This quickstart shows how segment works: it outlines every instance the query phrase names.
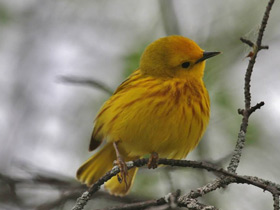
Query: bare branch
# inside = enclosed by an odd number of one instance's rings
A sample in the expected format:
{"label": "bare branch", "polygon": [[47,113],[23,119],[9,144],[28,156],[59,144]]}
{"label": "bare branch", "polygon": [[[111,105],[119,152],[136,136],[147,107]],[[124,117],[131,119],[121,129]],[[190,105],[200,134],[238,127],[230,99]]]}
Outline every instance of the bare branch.
{"label": "bare branch", "polygon": [[237,143],[235,148],[234,153],[232,157],[229,165],[227,169],[228,171],[235,172],[239,164],[241,156],[242,151],[245,145],[245,139],[246,131],[245,133],[242,129],[242,127],[246,126],[247,129],[248,123],[248,119],[247,117],[247,121],[245,117],[243,117],[243,119],[239,134],[238,135]]}
{"label": "bare branch", "polygon": [[280,209],[279,204],[279,194],[273,194],[273,199],[274,203],[273,208],[274,206],[274,210],[279,210]]}
{"label": "bare branch", "polygon": [[246,72],[245,77],[244,92],[245,104],[245,108],[244,110],[238,109],[238,113],[243,115],[242,124],[241,122],[240,130],[237,141],[233,156],[228,167],[228,171],[233,172],[235,172],[239,164],[243,148],[244,148],[245,144],[245,139],[249,120],[250,114],[264,105],[264,102],[262,102],[253,107],[251,107],[251,96],[250,87],[251,87],[250,83],[254,65],[256,61],[257,55],[260,49],[263,48],[261,44],[262,44],[262,40],[269,16],[270,11],[271,11],[274,0],[270,0],[267,5],[266,10],[263,17],[260,29],[259,28],[258,36],[256,44],[250,41],[243,38],[242,37],[241,41],[247,44],[252,47],[253,47],[253,54],[250,58],[248,66]]}
{"label": "bare branch", "polygon": [[262,21],[261,26],[259,30],[258,36],[256,44],[259,49],[262,44],[262,39],[264,34],[265,28],[266,28],[270,13],[271,10],[274,3],[274,0],[271,0],[269,1],[264,14]]}
{"label": "bare branch", "polygon": [[[262,101],[263,102],[258,103],[254,106],[249,109],[249,116],[258,109],[259,109],[266,104]],[[243,115],[244,115],[244,109],[238,109],[238,114]]]}
{"label": "bare branch", "polygon": [[[78,198],[76,203],[72,210],[80,210],[84,208],[84,207],[90,199],[92,195],[98,191],[103,184],[114,176],[118,174],[120,171],[120,170],[116,165],[112,170],[108,172],[94,184],[90,187],[88,191],[84,192],[81,197]],[[127,165],[128,169],[130,169],[133,167],[133,163],[131,162],[130,161]]]}
{"label": "bare branch", "polygon": [[[185,207],[189,209],[190,210],[218,210],[216,207],[212,206],[208,206],[198,202],[196,199],[190,198],[183,200],[180,203],[178,200],[180,191],[178,190],[174,193],[170,193],[165,196],[158,199],[149,200],[147,201],[121,205],[116,207],[112,207],[101,209],[98,210],[125,210],[130,209],[128,210],[139,209],[145,209],[147,208],[151,210],[156,209],[162,209],[160,210],[167,209],[174,209],[177,207]],[[152,208],[156,206],[159,208]]]}
{"label": "bare branch", "polygon": [[[7,186],[10,188],[7,190],[0,190],[0,200],[5,200],[6,203],[10,203],[17,204],[20,208],[43,210],[47,210],[60,207],[70,200],[77,200],[75,199],[88,189],[85,185],[81,185],[78,181],[69,177],[49,171],[37,168],[30,167],[30,162],[28,165],[24,163],[20,163],[24,171],[28,173],[32,177],[24,178],[15,176],[15,177],[6,175],[0,173],[0,181],[1,185]],[[49,188],[50,187],[58,191],[60,194],[57,199],[53,200],[51,199],[46,202],[39,204],[29,204],[25,203],[22,197],[21,193],[17,194],[18,190],[19,192],[23,186],[30,190],[36,189],[40,186]],[[138,196],[129,195],[124,197],[119,197],[113,196],[105,192],[100,191],[95,194],[95,198],[101,197],[112,201],[128,203],[132,201],[142,201],[147,200],[148,197],[136,195]]]}
{"label": "bare branch", "polygon": [[65,83],[74,84],[80,85],[87,86],[99,89],[105,92],[110,95],[111,95],[115,92],[112,89],[100,81],[94,79],[90,79],[82,77],[74,76],[59,76],[57,80]]}
{"label": "bare branch", "polygon": [[203,204],[199,203],[196,199],[189,198],[184,200],[179,201],[179,198],[178,201],[178,206],[183,207],[185,207],[190,210],[217,210],[219,209],[213,206]]}
{"label": "bare branch", "polygon": [[[185,160],[163,159],[159,159],[157,164],[161,164],[171,166],[188,167],[204,169],[208,171],[213,171],[222,175],[222,178],[217,178],[215,181],[211,182],[195,191],[192,191],[187,195],[182,196],[178,199],[179,203],[186,203],[189,198],[193,199],[199,197],[212,191],[216,189],[227,185],[232,183],[247,184],[253,185],[260,188],[265,191],[268,191],[274,194],[280,194],[280,188],[277,187],[279,186],[270,182],[262,179],[249,176],[241,176],[234,173],[228,171],[218,166],[209,163],[196,161]],[[75,205],[72,210],[79,210],[83,209],[86,204],[94,193],[96,193],[104,183],[120,172],[119,168],[116,165],[114,168],[101,178],[85,192],[83,194],[77,201]],[[149,160],[147,157],[143,159],[138,159],[133,161],[127,162],[128,170],[134,167],[141,167],[147,164]],[[147,202],[149,203],[154,203],[159,199]],[[142,201],[140,204],[144,204]]]}
{"label": "bare branch", "polygon": [[249,116],[250,115],[258,109],[259,109],[266,104],[262,101],[263,102],[258,103],[254,106],[250,108],[249,112]]}
{"label": "bare branch", "polygon": [[[246,71],[245,80],[244,94],[245,98],[245,109],[249,110],[250,108],[251,100],[250,85],[251,77],[253,70],[254,65],[256,61],[257,55],[260,49],[261,49],[262,39],[264,34],[265,28],[266,28],[270,12],[271,11],[274,0],[270,0],[266,8],[262,21],[261,26],[259,30],[257,39],[256,44],[252,44],[257,47],[254,50],[254,55],[252,56],[250,60]],[[247,39],[247,43],[248,45],[248,41]]]}
{"label": "bare branch", "polygon": [[251,41],[242,37],[239,39],[244,43],[250,46],[250,47],[254,47],[256,45]]}
{"label": "bare branch", "polygon": [[166,200],[165,202],[164,198],[160,198],[160,199],[149,200],[149,201],[138,202],[130,204],[125,204],[120,206],[108,208],[102,209],[103,210],[125,210],[129,209],[130,210],[139,209],[143,209],[149,207],[156,206],[160,206],[166,204]]}
{"label": "bare branch", "polygon": [[269,46],[265,45],[264,46],[260,46],[259,50],[265,49],[268,50],[269,48]]}
{"label": "bare branch", "polygon": [[36,210],[46,210],[55,209],[53,208],[59,207],[65,204],[67,201],[72,200],[76,198],[79,193],[79,196],[81,192],[79,191],[70,191],[72,192],[64,193],[59,197],[59,198],[52,202],[45,203],[41,205],[37,206]]}
{"label": "bare branch", "polygon": [[[242,151],[244,147],[245,143],[245,137],[247,130],[249,117],[251,113],[263,106],[265,102],[262,102],[253,107],[250,107],[251,103],[250,82],[253,69],[257,54],[260,49],[268,49],[268,46],[261,46],[261,42],[263,35],[264,30],[267,24],[268,19],[274,0],[270,0],[267,7],[262,21],[262,25],[259,31],[257,44],[255,44],[249,40],[242,38],[241,37],[241,41],[247,44],[253,48],[254,52],[249,62],[245,77],[244,95],[245,99],[245,109],[239,109],[238,112],[239,114],[243,115],[243,117],[239,132],[236,146],[229,165],[227,169],[230,172],[235,173],[240,161]],[[191,197],[199,197],[207,193],[215,190],[227,184],[231,183],[231,179],[226,179],[222,180],[221,178],[218,178],[213,181],[181,197],[181,199],[185,199]],[[246,177],[251,180],[256,180],[255,177]],[[257,180],[261,183],[267,183],[262,180]],[[274,183],[268,185],[272,185],[275,187]],[[275,188],[279,190],[278,186]]]}
{"label": "bare branch", "polygon": [[244,178],[251,179],[249,180],[255,181],[259,183],[262,183],[263,184],[274,188],[278,190],[276,191],[280,191],[280,185],[264,179],[258,177],[252,176],[244,176]]}

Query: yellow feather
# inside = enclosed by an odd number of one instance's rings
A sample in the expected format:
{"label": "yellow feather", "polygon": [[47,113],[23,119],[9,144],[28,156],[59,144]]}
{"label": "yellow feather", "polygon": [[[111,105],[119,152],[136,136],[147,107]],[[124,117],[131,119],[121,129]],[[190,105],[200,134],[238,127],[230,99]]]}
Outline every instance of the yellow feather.
{"label": "yellow feather", "polygon": [[[131,76],[120,85],[114,94],[103,106],[100,110],[95,122],[93,133],[92,145],[92,149],[99,145],[102,140],[106,139],[107,143],[103,149],[92,157],[79,169],[77,177],[82,182],[91,185],[107,171],[111,169],[112,163],[116,158],[112,144],[114,142],[119,142],[118,145],[121,154],[126,161],[135,159],[154,152],[158,153],[160,158],[169,158],[182,159],[197,145],[203,134],[208,124],[210,111],[210,103],[208,93],[205,87],[202,79],[205,65],[204,56],[206,56],[196,43],[187,38],[179,36],[169,36],[158,40],[148,46],[142,56],[140,63],[140,68],[134,72]],[[132,185],[137,169],[130,170],[128,179],[129,185],[126,189],[124,183],[120,184],[115,176],[106,184],[106,188],[113,194],[118,195],[125,195]]]}

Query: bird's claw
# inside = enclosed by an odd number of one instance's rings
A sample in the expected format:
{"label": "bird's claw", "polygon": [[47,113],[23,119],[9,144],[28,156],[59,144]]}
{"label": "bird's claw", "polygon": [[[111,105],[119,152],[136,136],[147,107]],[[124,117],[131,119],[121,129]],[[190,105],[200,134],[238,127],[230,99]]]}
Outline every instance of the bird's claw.
{"label": "bird's claw", "polygon": [[127,181],[128,171],[127,166],[125,162],[122,158],[123,157],[117,157],[117,160],[114,161],[114,165],[118,166],[120,171],[118,175],[117,173],[117,176],[119,183],[122,183],[123,180],[127,189],[128,186]]}
{"label": "bird's claw", "polygon": [[147,165],[150,170],[151,168],[154,169],[158,167],[158,163],[159,157],[157,153],[156,152],[152,152]]}

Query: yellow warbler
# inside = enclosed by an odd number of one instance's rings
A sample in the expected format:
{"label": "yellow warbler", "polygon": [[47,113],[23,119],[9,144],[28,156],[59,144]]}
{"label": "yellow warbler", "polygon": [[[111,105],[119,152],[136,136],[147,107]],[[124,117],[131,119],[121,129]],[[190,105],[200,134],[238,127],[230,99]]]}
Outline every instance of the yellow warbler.
{"label": "yellow warbler", "polygon": [[[109,171],[112,167],[114,160],[118,159],[119,163],[123,161],[130,161],[141,157],[147,154],[157,154],[162,158],[166,158],[183,159],[197,145],[203,134],[208,124],[210,111],[210,103],[208,93],[202,80],[205,66],[205,60],[219,54],[219,52],[205,52],[193,41],[185,37],[174,35],[156,40],[145,49],[140,61],[140,67],[133,73],[119,86],[115,92],[105,103],[100,110],[96,118],[89,149],[90,151],[95,149],[100,145],[103,140],[107,140],[105,146],[82,165],[77,172],[77,178],[82,182],[90,186]],[[121,196],[127,194],[133,183],[138,168],[131,169],[127,172],[125,166],[121,164],[122,176],[125,182],[120,183],[117,177],[113,177],[112,179],[105,183],[105,188],[112,194]]]}

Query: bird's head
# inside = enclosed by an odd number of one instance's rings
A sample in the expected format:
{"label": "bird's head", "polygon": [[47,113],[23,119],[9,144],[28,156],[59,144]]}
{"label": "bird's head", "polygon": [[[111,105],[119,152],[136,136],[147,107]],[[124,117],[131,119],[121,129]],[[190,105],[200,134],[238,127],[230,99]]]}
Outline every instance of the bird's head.
{"label": "bird's head", "polygon": [[186,78],[202,78],[203,76],[205,64],[205,60],[216,55],[220,54],[220,52],[206,52],[201,49],[195,42],[185,37],[181,36],[174,35],[158,39],[150,44],[145,50],[141,58],[140,63],[140,69],[143,74],[155,76],[160,77],[168,77],[175,78],[173,77]]}

